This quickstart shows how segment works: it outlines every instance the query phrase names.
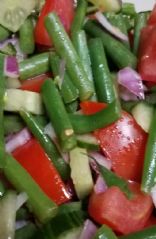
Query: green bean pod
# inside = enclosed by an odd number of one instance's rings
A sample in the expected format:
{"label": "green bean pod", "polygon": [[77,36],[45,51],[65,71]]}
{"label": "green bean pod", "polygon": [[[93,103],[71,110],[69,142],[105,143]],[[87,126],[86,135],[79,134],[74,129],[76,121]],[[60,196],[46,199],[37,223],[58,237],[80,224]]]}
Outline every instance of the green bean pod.
{"label": "green bean pod", "polygon": [[4,61],[5,59],[3,55],[1,53],[0,55],[0,168],[3,168],[5,165],[5,146],[4,129],[4,101],[5,99],[4,100],[5,92],[5,84],[4,67]]}
{"label": "green bean pod", "polygon": [[33,23],[32,18],[27,18],[24,22],[20,28],[19,33],[19,39],[20,49],[21,49],[23,53],[28,54],[32,54],[34,52],[35,48],[34,31],[34,27]]}
{"label": "green bean pod", "polygon": [[136,14],[135,19],[134,35],[133,49],[133,53],[137,55],[138,53],[138,49],[140,40],[140,36],[142,28],[146,26],[148,14],[147,12],[141,12],[143,13]]}
{"label": "green bean pod", "polygon": [[61,146],[64,151],[68,151],[75,147],[76,145],[76,139],[72,125],[70,121],[61,97],[54,83],[50,78],[43,83],[42,90],[43,101],[45,105],[48,114],[50,118],[52,124],[60,142]]}
{"label": "green bean pod", "polygon": [[37,226],[36,228],[35,224],[31,223],[29,223],[23,227],[16,230],[15,235],[15,239],[29,239],[34,237],[32,236],[35,236],[37,230]]}
{"label": "green bean pod", "polygon": [[94,90],[93,95],[91,99],[97,99],[95,89],[94,83],[92,70],[91,65],[91,61],[90,57],[89,52],[87,41],[87,39],[85,31],[81,30],[76,32],[75,33],[73,37],[73,43],[77,52],[84,67],[84,69],[87,75],[91,85]]}
{"label": "green bean pod", "polygon": [[144,165],[143,170],[141,186],[141,190],[145,192],[146,193],[150,193],[151,189],[154,185],[156,180],[156,129],[155,125],[156,119],[156,108],[154,111],[153,117],[150,128],[145,153]]}
{"label": "green bean pod", "polygon": [[88,5],[86,0],[78,0],[77,3],[77,7],[76,9],[74,18],[72,24],[71,28],[71,32],[72,40],[73,38],[78,31],[82,29],[84,22],[86,14],[87,8]]}
{"label": "green bean pod", "polygon": [[156,226],[153,226],[146,228],[140,231],[138,231],[133,233],[127,234],[129,235],[120,236],[119,239],[155,239],[156,233]]}
{"label": "green bean pod", "polygon": [[28,203],[30,207],[40,222],[44,223],[49,220],[56,215],[57,211],[57,205],[42,191],[38,185],[22,166],[11,156],[9,155],[7,156],[6,157],[6,164],[4,169],[4,173],[6,177],[10,182],[17,190],[17,191],[24,192],[28,195]]}
{"label": "green bean pod", "polygon": [[16,133],[24,128],[25,124],[24,123],[20,117],[19,115],[4,115],[4,134],[6,135],[14,133]]}
{"label": "green bean pod", "polygon": [[96,236],[95,234],[94,239],[117,239],[117,237],[114,232],[113,232],[111,228],[110,228],[106,225],[102,225],[98,230],[96,233]]}
{"label": "green bean pod", "polygon": [[137,63],[137,59],[135,55],[124,45],[119,41],[96,25],[96,24],[89,20],[89,22],[88,20],[84,26],[84,29],[90,34],[95,37],[97,37],[101,38],[102,42],[107,54],[109,55],[119,68],[123,68],[129,66],[133,68],[135,68]]}
{"label": "green bean pod", "polygon": [[109,103],[113,102],[115,100],[116,96],[115,89],[111,75],[110,71],[109,70],[105,53],[102,42],[103,41],[99,38],[94,38],[89,41],[89,47],[91,59],[92,67],[94,78],[95,86],[97,94],[98,100],[102,102]]}
{"label": "green bean pod", "polygon": [[[70,103],[74,101],[78,98],[78,91],[77,89],[71,80],[65,68],[64,76],[62,84],[60,88],[60,93],[65,103]],[[57,54],[53,52],[53,53],[50,54],[50,63],[52,71],[55,77],[59,76],[59,69],[61,61],[61,60]]]}
{"label": "green bean pod", "polygon": [[68,179],[70,174],[70,170],[69,165],[65,162],[57,148],[48,135],[44,134],[43,128],[31,114],[23,110],[21,110],[20,113],[21,116],[25,122],[32,133],[38,140],[51,160],[58,171],[63,180],[67,180]]}
{"label": "green bean pod", "polygon": [[75,133],[79,134],[83,134],[91,132],[99,128],[105,127],[109,125],[117,120],[121,117],[121,110],[120,105],[116,99],[115,101],[110,104],[109,105],[106,109],[101,110],[101,111],[91,115],[87,115],[69,114],[69,116],[70,120],[74,129]]}
{"label": "green bean pod", "polygon": [[2,26],[0,24],[0,42],[5,40],[9,37],[10,33],[9,30],[8,30]]}
{"label": "green bean pod", "polygon": [[69,38],[60,21],[58,17],[55,13],[51,13],[45,18],[45,22],[46,28],[58,54],[59,54],[61,58],[65,59],[66,63],[67,71],[76,87],[78,88],[81,101],[89,99],[92,95],[94,91],[93,87],[88,78],[80,59],[74,48],[72,43]]}
{"label": "green bean pod", "polygon": [[20,79],[23,80],[24,80],[35,77],[35,76],[48,72],[49,68],[49,54],[48,52],[46,53],[42,53],[34,56],[23,61],[19,63],[19,71]]}

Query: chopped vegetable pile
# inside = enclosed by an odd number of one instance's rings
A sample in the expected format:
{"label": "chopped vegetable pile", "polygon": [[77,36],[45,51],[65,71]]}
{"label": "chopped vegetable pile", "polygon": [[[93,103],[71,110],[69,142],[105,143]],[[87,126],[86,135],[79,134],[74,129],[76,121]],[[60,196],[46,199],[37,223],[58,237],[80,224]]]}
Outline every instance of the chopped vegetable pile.
{"label": "chopped vegetable pile", "polygon": [[156,238],[156,218],[155,214],[156,200],[156,57],[155,51],[156,41],[156,5],[154,1],[148,1],[150,5],[143,3],[139,9],[138,1],[102,0],[30,0],[26,2],[22,0],[0,0],[0,7],[1,11],[0,16],[0,239],[135,239],[147,239]]}

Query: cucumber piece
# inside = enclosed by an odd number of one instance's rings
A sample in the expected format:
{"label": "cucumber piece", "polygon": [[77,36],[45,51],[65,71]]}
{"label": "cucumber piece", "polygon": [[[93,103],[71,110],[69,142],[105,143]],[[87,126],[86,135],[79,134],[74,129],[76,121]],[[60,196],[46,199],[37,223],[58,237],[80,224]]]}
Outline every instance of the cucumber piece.
{"label": "cucumber piece", "polygon": [[91,171],[89,164],[89,159],[87,155],[87,150],[82,148],[77,147],[70,151],[70,161],[71,173],[71,177],[73,181],[77,195],[80,198],[78,199],[82,199],[89,195],[93,188],[93,181]]}
{"label": "cucumber piece", "polygon": [[16,206],[17,196],[15,192],[13,191],[8,191],[3,197],[0,202],[0,210],[1,214],[0,219],[0,238],[5,239],[9,239],[7,238],[13,239],[14,237],[15,232],[15,228],[16,210]]}
{"label": "cucumber piece", "polygon": [[145,102],[140,102],[135,106],[134,106],[131,112],[136,121],[141,127],[144,131],[148,133],[149,132],[150,124],[151,126],[151,121],[153,116],[154,110],[153,106]]}
{"label": "cucumber piece", "polygon": [[96,7],[102,11],[109,12],[119,12],[121,8],[121,4],[120,0],[87,0],[90,2],[96,6]]}
{"label": "cucumber piece", "polygon": [[98,139],[97,141],[96,137],[91,134],[83,134],[81,135],[76,135],[77,143],[79,147],[85,148],[89,150],[93,150],[98,151],[100,149]]}
{"label": "cucumber piece", "polygon": [[60,237],[59,235],[58,239],[78,239],[82,230],[82,227],[78,227],[80,228],[76,228],[69,230],[70,231],[63,233]]}
{"label": "cucumber piece", "polygon": [[55,218],[54,217],[51,221],[44,225],[43,226],[36,234],[33,238],[42,239],[63,239],[68,238],[66,239],[74,238],[72,239],[76,238],[73,236],[79,235],[83,226],[84,221],[85,219],[84,212],[81,208],[81,205],[78,203],[69,203],[67,204],[61,205],[58,210],[58,213]]}
{"label": "cucumber piece", "polygon": [[30,15],[32,10],[35,8],[36,4],[36,0],[30,0],[26,2],[25,0],[0,0],[0,7],[1,11],[0,18],[0,24],[4,27],[8,29],[13,32],[14,32],[18,31],[20,27],[28,16]]}
{"label": "cucumber piece", "polygon": [[5,95],[4,103],[5,103],[4,109],[7,111],[13,112],[17,112],[21,110],[22,107],[25,110],[34,114],[41,114],[43,113],[43,109],[42,100],[40,94],[35,92],[25,91],[18,89],[7,89]]}

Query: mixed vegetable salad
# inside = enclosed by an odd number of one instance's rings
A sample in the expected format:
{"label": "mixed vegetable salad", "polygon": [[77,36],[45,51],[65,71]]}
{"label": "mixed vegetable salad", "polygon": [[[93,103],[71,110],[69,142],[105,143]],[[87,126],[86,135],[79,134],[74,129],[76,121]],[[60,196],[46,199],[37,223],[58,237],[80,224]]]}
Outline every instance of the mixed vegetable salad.
{"label": "mixed vegetable salad", "polygon": [[144,9],[143,3],[140,10],[132,1],[106,0],[42,0],[30,0],[26,2],[22,0],[0,0],[0,150],[0,239],[54,239],[146,239],[156,238],[156,218],[155,214],[156,198],[156,57],[155,49],[156,39],[156,6],[153,1],[151,9]]}

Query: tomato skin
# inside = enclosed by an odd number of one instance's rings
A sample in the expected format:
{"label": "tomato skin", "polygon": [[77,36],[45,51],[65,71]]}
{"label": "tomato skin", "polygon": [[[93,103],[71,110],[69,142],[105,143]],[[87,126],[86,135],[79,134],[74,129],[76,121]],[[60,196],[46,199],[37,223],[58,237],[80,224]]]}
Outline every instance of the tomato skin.
{"label": "tomato skin", "polygon": [[[120,176],[124,178],[129,180],[140,181],[142,170],[144,157],[145,147],[147,140],[147,135],[136,122],[132,116],[126,112],[122,112],[122,116],[119,120],[107,127],[96,130],[94,134],[99,141],[102,150],[104,154],[107,158],[111,160],[112,164],[112,168],[115,173]],[[92,102],[85,103],[81,102],[81,107],[84,113],[94,113],[99,111],[99,107],[102,107],[102,103]],[[107,104],[103,104],[104,108]]]}
{"label": "tomato skin", "polygon": [[130,187],[134,194],[133,198],[131,200],[127,199],[123,192],[119,188],[115,186],[108,188],[105,192],[97,194],[93,193],[90,198],[89,202],[89,206],[88,208],[89,214],[97,223],[102,224],[106,224],[112,228],[115,232],[122,234],[127,234],[143,229],[151,214],[153,209],[153,205],[151,197],[148,195],[146,195],[139,190],[140,184],[133,183]]}
{"label": "tomato skin", "polygon": [[60,18],[67,32],[69,32],[73,18],[74,14],[74,5],[73,0],[46,0],[46,1],[42,9],[37,23],[35,29],[35,39],[36,43],[43,45],[50,46],[52,46],[52,42],[45,28],[44,24],[44,20],[45,16],[49,14],[51,12],[56,12]]}
{"label": "tomato skin", "polygon": [[139,51],[138,70],[141,76],[144,81],[156,82],[156,67],[155,69],[156,61],[156,25],[152,25],[144,28],[141,33],[140,44]]}
{"label": "tomato skin", "polygon": [[151,25],[155,25],[156,23],[156,3],[151,13],[150,14],[150,15],[148,19],[148,23],[146,24]]}
{"label": "tomato skin", "polygon": [[19,89],[30,91],[39,93],[41,90],[42,85],[44,82],[49,76],[48,74],[43,74],[38,76],[37,76],[33,78],[27,80],[23,82]]}
{"label": "tomato skin", "polygon": [[45,153],[43,149],[37,141],[36,139],[32,138],[25,145],[21,146],[14,151],[12,153],[14,157],[27,171],[46,194],[59,205],[70,200],[70,194],[67,189],[65,185],[57,171]]}

